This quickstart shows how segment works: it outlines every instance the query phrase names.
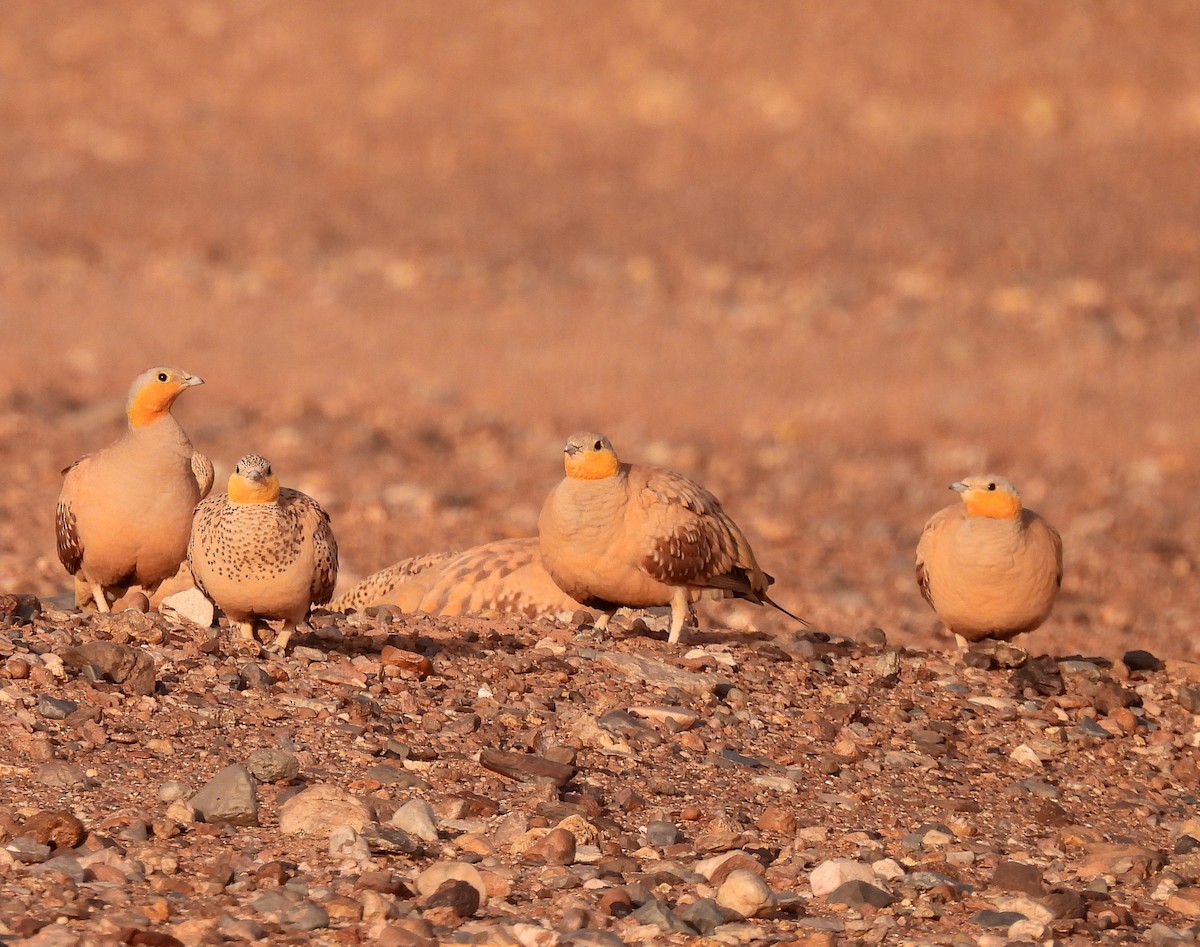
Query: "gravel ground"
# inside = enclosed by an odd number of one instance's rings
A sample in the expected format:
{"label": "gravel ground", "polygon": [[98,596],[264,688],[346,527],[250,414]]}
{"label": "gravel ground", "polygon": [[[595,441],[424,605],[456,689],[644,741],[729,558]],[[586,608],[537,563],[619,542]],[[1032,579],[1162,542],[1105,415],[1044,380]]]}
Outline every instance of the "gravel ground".
{"label": "gravel ground", "polygon": [[[1189,941],[1200,904],[1193,865],[1200,543],[1198,380],[1200,78],[1195,5],[1079,2],[731,7],[713,0],[580,7],[537,3],[201,3],[14,4],[0,32],[0,328],[0,590],[4,625],[0,712],[10,738],[0,799],[0,941],[46,943],[427,943],[753,942],[848,943]],[[162,362],[206,378],[175,410],[224,483],[237,457],[254,450],[331,512],[342,555],[342,587],[404,557],[532,533],[570,430],[604,430],[625,459],[670,465],[711,488],[750,537],[780,600],[812,627],[742,604],[702,604],[704,628],[687,647],[667,647],[659,616],[597,641],[583,625],[321,614],[285,659],[242,653],[226,634],[135,612],[105,618],[68,611],[52,530],[61,468],[118,437],[129,380]],[[951,500],[949,482],[988,470],[1008,476],[1064,536],[1066,575],[1055,614],[1015,649],[960,658],[916,590],[911,560],[924,519]]]}

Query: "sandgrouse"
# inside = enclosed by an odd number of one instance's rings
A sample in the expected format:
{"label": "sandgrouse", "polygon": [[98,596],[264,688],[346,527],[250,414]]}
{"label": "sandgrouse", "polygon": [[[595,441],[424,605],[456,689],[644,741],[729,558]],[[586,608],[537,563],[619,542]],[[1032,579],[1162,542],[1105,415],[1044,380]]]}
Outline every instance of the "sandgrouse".
{"label": "sandgrouse", "polygon": [[185,558],[195,505],[209,493],[213,480],[213,464],[194,447],[171,413],[172,404],[182,391],[202,383],[202,379],[178,369],[156,366],[138,376],[132,384],[126,406],[129,429],[118,441],[94,454],[86,455],[66,469],[56,512],[56,541],[58,556],[76,583],[76,603],[82,605],[93,600],[99,612],[109,612],[109,594],[118,595],[131,585],[139,585],[150,594],[165,579],[175,574]]}
{"label": "sandgrouse", "polygon": [[338,571],[338,552],[329,517],[315,500],[296,490],[282,488],[267,459],[251,453],[241,458],[229,479],[227,496],[213,496],[197,506],[187,557],[197,585],[238,626],[243,637],[253,642],[255,626],[259,620],[281,619],[284,624],[271,649],[282,652],[299,622],[307,616],[311,605],[330,602]]}
{"label": "sandgrouse", "polygon": [[1059,533],[1034,511],[1023,508],[1018,491],[1003,476],[972,476],[949,486],[962,495],[962,503],[954,503],[933,515],[925,526],[916,551],[916,575],[921,592],[941,620],[956,637],[960,646],[987,638],[1006,640],[1039,627],[1051,612],[1062,580],[1062,543]]}
{"label": "sandgrouse", "polygon": [[773,579],[760,569],[747,539],[711,493],[679,473],[656,466],[621,464],[607,436],[589,432],[572,434],[564,447],[565,478],[551,490],[538,517],[540,548],[545,569],[562,590],[584,605],[604,612],[595,627],[602,630],[618,607],[642,608],[670,604],[672,615],[669,643],[678,642],[685,622],[694,618],[693,596],[708,589],[773,607],[802,622],[769,598],[766,592]]}
{"label": "sandgrouse", "polygon": [[548,575],[542,563],[538,539],[533,537],[494,541],[461,552],[433,554],[404,560],[365,579],[332,602],[330,608],[337,610],[387,603],[394,604],[406,612],[417,611],[446,616],[492,612],[517,615],[529,619],[570,616],[578,607],[578,603],[560,589]]}

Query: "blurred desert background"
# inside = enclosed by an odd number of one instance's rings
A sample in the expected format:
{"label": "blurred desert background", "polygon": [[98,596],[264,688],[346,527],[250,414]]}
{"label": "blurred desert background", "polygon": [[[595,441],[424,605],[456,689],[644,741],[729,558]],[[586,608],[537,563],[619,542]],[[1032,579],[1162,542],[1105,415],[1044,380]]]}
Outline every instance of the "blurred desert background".
{"label": "blurred desert background", "polygon": [[[606,431],[624,458],[670,465],[709,486],[749,534],[781,601],[824,630],[852,635],[877,625],[896,641],[942,648],[950,642],[915,589],[911,558],[924,519],[953,498],[945,486],[971,472],[1003,472],[1064,535],[1068,573],[1054,617],[1024,644],[1033,652],[1119,655],[1129,647],[1197,659],[1200,345],[1200,8],[1189,2],[764,3],[210,2],[81,2],[6,4],[0,34],[0,460],[0,590],[52,596],[70,588],[53,548],[53,512],[63,466],[119,436],[128,382],[151,364],[175,364],[207,380],[175,408],[194,443],[217,461],[219,486],[241,453],[265,452],[285,483],[314,494],[333,515],[346,583],[409,555],[533,533],[543,495],[561,474],[561,442],[579,427]],[[709,625],[783,630],[787,619],[737,604],[705,607]]]}

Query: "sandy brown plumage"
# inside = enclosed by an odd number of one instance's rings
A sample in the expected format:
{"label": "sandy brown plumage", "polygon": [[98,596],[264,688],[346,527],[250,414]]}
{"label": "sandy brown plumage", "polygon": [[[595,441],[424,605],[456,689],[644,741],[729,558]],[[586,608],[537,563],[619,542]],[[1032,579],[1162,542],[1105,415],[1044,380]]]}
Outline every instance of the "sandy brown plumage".
{"label": "sandy brown plumage", "polygon": [[963,502],[950,505],[932,516],[923,530],[916,553],[916,576],[921,593],[950,631],[962,640],[975,642],[987,638],[1006,640],[1039,627],[1051,613],[1063,577],[1061,535],[1036,512],[1024,508],[1013,485],[1003,477],[989,475],[966,478],[950,487],[961,493]]}
{"label": "sandy brown plumage", "polygon": [[56,546],[61,563],[75,577],[77,605],[92,601],[101,612],[109,611],[109,597],[117,597],[129,587],[136,584],[152,594],[160,582],[176,573],[186,554],[193,509],[212,486],[212,464],[196,450],[169,410],[175,399],[187,388],[202,384],[202,380],[179,369],[155,367],[139,375],[132,384],[126,406],[129,429],[117,442],[67,467],[56,511]]}
{"label": "sandy brown plumage", "polygon": [[685,622],[693,616],[692,599],[696,593],[710,590],[772,606],[801,621],[769,598],[767,591],[773,579],[760,569],[746,536],[711,493],[685,476],[659,466],[620,464],[609,440],[601,434],[585,432],[570,436],[564,449],[566,477],[550,491],[539,517],[540,548],[546,571],[563,591],[585,605],[602,609],[601,629],[618,606],[641,608],[670,604],[673,612],[669,642],[678,642]]}
{"label": "sandy brown plumage", "polygon": [[331,603],[331,608],[338,610],[388,603],[396,605],[405,611],[417,611],[446,616],[492,612],[517,615],[530,619],[570,616],[578,607],[578,603],[567,595],[552,581],[542,565],[538,541],[535,537],[495,541],[460,552],[432,554],[402,561],[367,578]]}
{"label": "sandy brown plumage", "polygon": [[211,497],[197,506],[187,557],[197,585],[238,627],[243,636],[253,641],[256,622],[279,619],[284,624],[272,648],[283,651],[298,623],[304,620],[313,604],[322,605],[330,601],[337,578],[338,550],[329,517],[314,499],[296,490],[281,488],[267,460],[259,455],[245,455],[230,476],[228,495]]}

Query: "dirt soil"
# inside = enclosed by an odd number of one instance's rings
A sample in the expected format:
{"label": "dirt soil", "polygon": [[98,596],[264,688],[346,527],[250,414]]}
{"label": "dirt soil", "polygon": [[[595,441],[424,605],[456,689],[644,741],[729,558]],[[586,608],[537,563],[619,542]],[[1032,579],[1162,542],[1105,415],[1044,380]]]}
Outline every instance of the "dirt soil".
{"label": "dirt soil", "polygon": [[[641,927],[599,909],[606,888],[645,882],[649,854],[615,872],[545,880],[486,829],[456,823],[519,811],[555,825],[568,796],[601,823],[603,857],[634,857],[649,814],[684,827],[680,864],[708,856],[696,836],[726,830],[788,898],[726,937],[894,940],[1000,936],[965,924],[979,904],[941,892],[937,910],[911,876],[925,858],[983,890],[999,860],[1028,860],[1079,895],[1078,846],[1134,843],[1170,853],[1196,787],[1189,673],[1200,656],[1200,425],[1200,175],[1200,12],[1188,1],[733,5],[714,1],[624,3],[137,3],[10,4],[0,38],[0,328],[0,591],[40,597],[10,619],[8,680],[3,693],[13,749],[0,795],[17,833],[36,808],[74,810],[97,847],[145,819],[150,840],[122,839],[123,859],[144,867],[106,872],[146,938],[204,913],[139,846],[174,856],[205,838],[236,850],[238,836],[164,816],[163,780],[199,785],[256,746],[311,742],[299,776],[266,790],[261,826],[275,826],[274,794],[319,781],[395,803],[399,792],[365,777],[397,730],[431,741],[414,759],[441,820],[441,850],[389,870],[413,882],[419,869],[465,853],[512,883],[471,921],[532,910],[541,937],[573,925],[636,941]],[[357,617],[365,630],[336,619],[306,644],[329,658],[266,662],[269,684],[241,684],[231,643],[158,620],[124,631],[61,611],[69,582],[54,553],[53,512],[63,466],[118,437],[129,380],[151,364],[175,364],[206,379],[175,412],[223,481],[240,455],[255,450],[331,512],[342,553],[342,587],[406,556],[532,533],[572,429],[604,430],[625,459],[670,465],[709,486],[749,535],[781,602],[813,623],[807,638],[781,616],[738,605],[704,605],[703,648],[728,655],[733,677],[694,692],[642,676],[618,702],[693,706],[704,738],[691,748],[669,729],[613,758],[571,728],[616,672],[587,649],[649,655],[683,673],[717,673],[652,630],[592,645],[552,627]],[[911,559],[921,527],[961,476],[1006,474],[1063,534],[1067,572],[1054,616],[1019,645],[1034,658],[1094,657],[1093,672],[1065,662],[1066,689],[953,663],[949,640],[915,589]],[[902,841],[936,815],[903,796],[928,779],[968,779],[893,756],[895,734],[917,723],[947,740],[980,778],[964,791],[989,812],[1016,769],[1088,804],[1047,798],[1095,836],[1034,829],[1032,810],[940,821],[991,849],[953,858]],[[1177,864],[1133,859],[1145,872],[1099,872],[1126,913],[1103,936],[1185,936],[1190,875]],[[318,907],[365,870],[259,826],[213,916],[249,916],[254,872],[271,859],[295,863]],[[807,866],[863,850],[901,865],[910,908],[833,909],[810,894]],[[491,746],[540,753],[569,746],[584,779],[530,801],[479,768],[478,750]],[[136,694],[52,659],[91,637],[143,646],[158,661],[153,694]],[[550,723],[495,724],[496,706],[522,705],[521,693],[484,699],[480,688],[528,660],[541,676],[524,712],[558,714]],[[73,913],[41,937],[103,937],[95,872],[71,881]],[[244,693],[312,713],[210,741]],[[40,887],[23,855],[4,867],[9,923],[36,916]],[[371,924],[337,916],[313,934],[268,919],[270,942],[354,942]],[[35,775],[48,758],[80,764],[94,785],[50,788]],[[1103,935],[1092,907],[1030,938]],[[382,643],[429,657],[431,668],[384,673]],[[43,695],[94,708],[70,728],[40,711]],[[707,893],[688,872],[657,894],[674,909]],[[1137,648],[1170,662],[1167,671],[1131,672],[1120,658]],[[499,807],[468,816],[446,800],[465,787]],[[758,822],[772,806],[799,820],[776,838]],[[829,733],[814,728],[827,703],[852,706]],[[1026,734],[1066,747],[1016,754]],[[756,768],[720,754],[731,749],[771,764]],[[644,809],[615,803],[625,789],[643,795]],[[1130,772],[1105,796],[1115,760]],[[421,920],[421,902],[385,895]],[[793,783],[747,784],[748,771]],[[564,923],[570,897],[587,916]],[[831,916],[841,929],[800,923]]]}

